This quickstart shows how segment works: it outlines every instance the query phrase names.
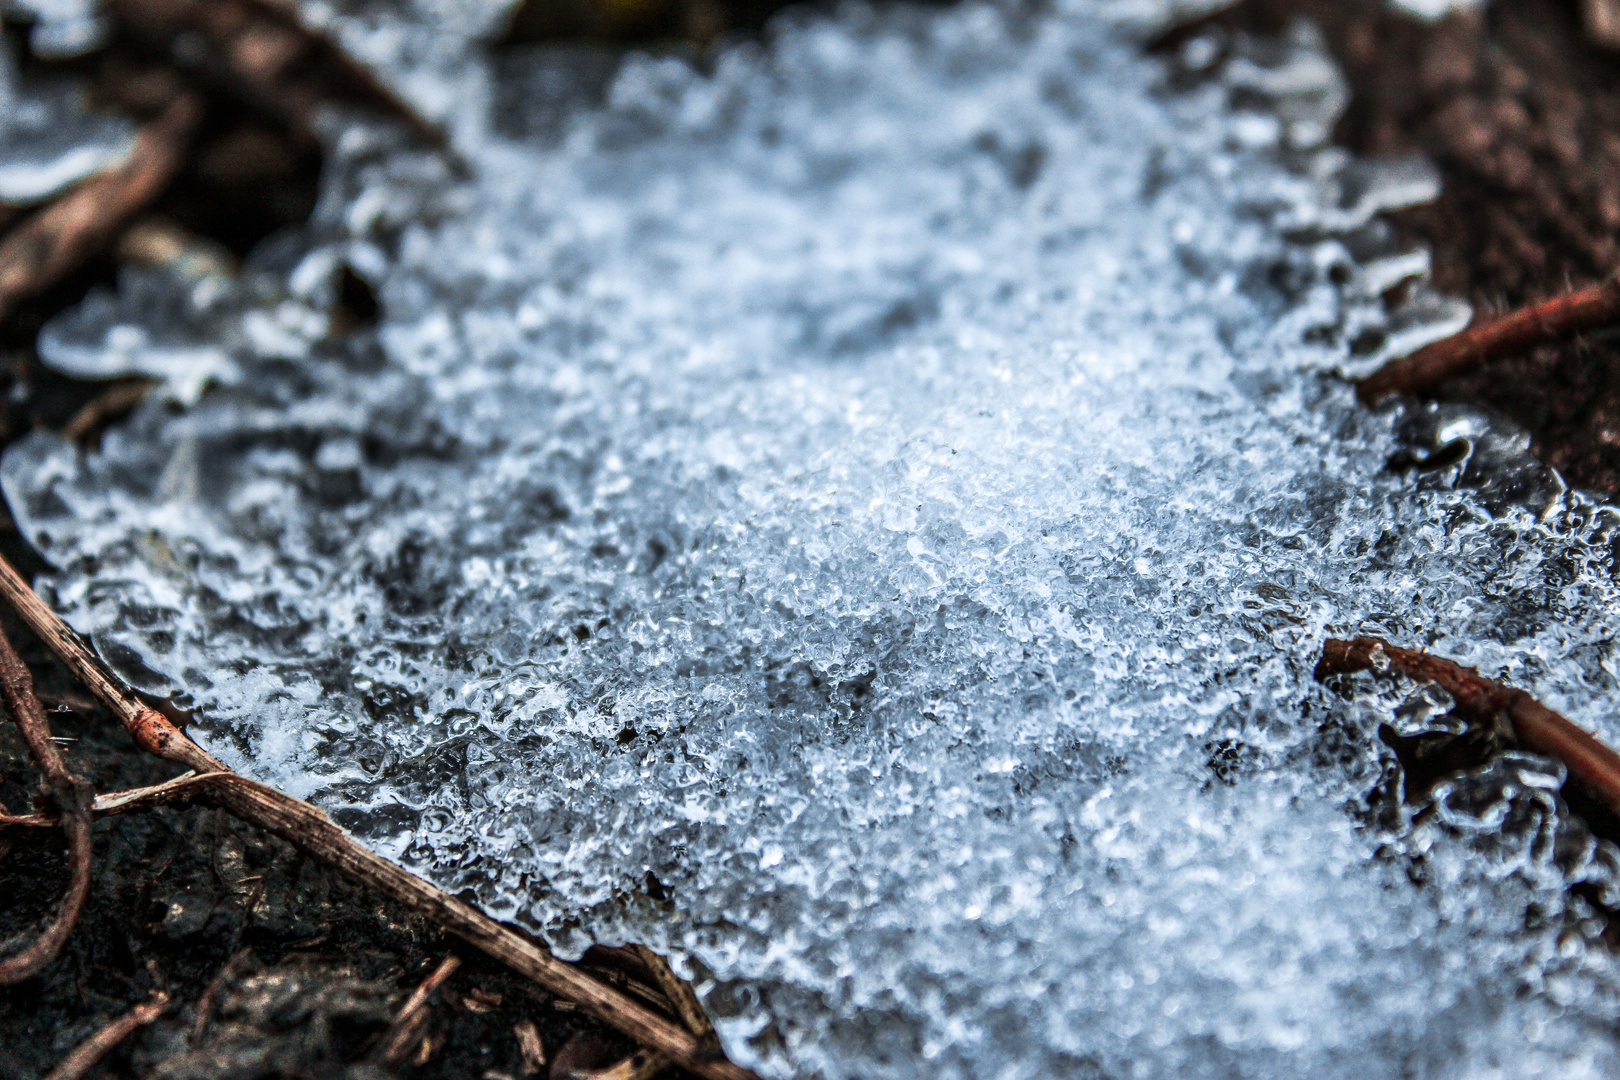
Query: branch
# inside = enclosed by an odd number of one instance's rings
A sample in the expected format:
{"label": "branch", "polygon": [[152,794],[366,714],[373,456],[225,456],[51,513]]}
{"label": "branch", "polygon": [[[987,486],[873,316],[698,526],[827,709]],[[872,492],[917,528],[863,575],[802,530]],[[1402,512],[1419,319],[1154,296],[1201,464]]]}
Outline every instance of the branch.
{"label": "branch", "polygon": [[717,1034],[690,984],[673,972],[666,959],[645,946],[633,945],[630,949],[640,958],[659,989],[688,1031],[713,1046],[719,1046]]}
{"label": "branch", "polygon": [[39,295],[110,244],[119,227],[161,193],[179,169],[192,132],[203,112],[200,99],[185,93],[174,100],[160,117],[140,129],[128,160],[91,177],[11,231],[0,244],[0,319],[9,314],[21,301]]}
{"label": "branch", "polygon": [[[205,787],[198,773],[189,772],[179,777],[154,785],[104,794],[95,796],[89,807],[92,819],[121,815],[189,801],[201,793],[194,789]],[[21,815],[11,815],[0,811],[0,827],[49,828],[59,827],[61,819],[56,815],[40,813]]]}
{"label": "branch", "polygon": [[404,122],[418,138],[430,145],[443,145],[444,135],[380,80],[372,69],[349,56],[333,37],[305,24],[297,5],[287,0],[110,0],[110,8],[130,34],[156,51],[168,54],[212,86],[279,120],[308,137],[313,135],[316,112],[328,101],[338,99],[359,103]]}
{"label": "branch", "polygon": [[1519,747],[1563,762],[1570,777],[1583,783],[1610,809],[1620,814],[1620,754],[1579,726],[1536,701],[1525,691],[1485,678],[1476,671],[1425,652],[1403,649],[1376,638],[1360,637],[1350,641],[1328,639],[1314,674],[1320,679],[1333,674],[1392,669],[1417,680],[1437,684],[1452,697],[1457,712],[1475,723],[1490,725],[1506,720]]}
{"label": "branch", "polygon": [[226,771],[226,766],[189,740],[161,714],[145,705],[112,673],[82,638],[52,612],[7,562],[0,557],[0,598],[4,599],[45,644],[126,727],[142,750],[200,772]]}
{"label": "branch", "polygon": [[57,956],[78,920],[88,894],[92,864],[90,787],[67,768],[54,742],[49,723],[34,693],[32,676],[4,633],[0,630],[0,690],[33,759],[43,775],[42,786],[46,794],[61,807],[60,825],[69,843],[70,886],[55,917],[44,932],[24,950],[0,963],[0,986],[13,985],[33,977]]}
{"label": "branch", "polygon": [[136,1029],[151,1023],[168,1008],[169,997],[160,990],[147,1002],[137,1006],[105,1026],[76,1048],[45,1080],[80,1080],[112,1049]]}
{"label": "branch", "polygon": [[1525,350],[1534,346],[1620,321],[1620,274],[1595,285],[1492,318],[1424,347],[1406,357],[1391,360],[1358,384],[1357,393],[1366,404],[1374,404],[1392,392],[1418,393],[1500,357]]}
{"label": "branch", "polygon": [[398,1069],[421,1040],[422,1030],[427,1018],[427,1006],[432,995],[462,964],[458,957],[450,954],[422,982],[411,994],[396,1016],[378,1049],[376,1056],[390,1070]]}
{"label": "branch", "polygon": [[71,629],[42,602],[6,561],[0,558],[0,595],[120,720],[145,750],[196,769],[202,774],[173,782],[177,789],[184,782],[187,797],[208,801],[246,822],[283,839],[362,884],[382,892],[506,966],[635,1040],[708,1080],[758,1080],[752,1072],[734,1064],[695,1035],[632,1000],[469,905],[362,846],[315,807],[228,770],[155,711],[140,703]]}

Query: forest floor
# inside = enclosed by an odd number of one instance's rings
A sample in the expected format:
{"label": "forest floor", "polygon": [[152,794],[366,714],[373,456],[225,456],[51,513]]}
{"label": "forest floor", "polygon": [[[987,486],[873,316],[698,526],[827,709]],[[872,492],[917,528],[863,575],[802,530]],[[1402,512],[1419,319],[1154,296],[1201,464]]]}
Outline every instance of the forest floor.
{"label": "forest floor", "polygon": [[[109,1078],[440,1077],[471,1080],[573,1075],[620,1060],[630,1047],[612,1032],[272,838],[199,806],[111,819],[96,825],[96,872],[84,916],[59,959],[39,977],[0,993],[0,1077],[28,1080],[44,1076],[88,1035],[161,990],[174,1002],[161,1018],[131,1035],[89,1075]],[[1432,251],[1435,286],[1490,313],[1554,295],[1620,269],[1620,59],[1588,42],[1573,0],[1497,0],[1487,9],[1427,23],[1369,0],[1243,0],[1200,23],[1274,34],[1301,16],[1315,20],[1349,80],[1353,95],[1336,137],[1357,154],[1424,152],[1438,165],[1444,186],[1438,201],[1393,215],[1396,225]],[[303,220],[313,206],[320,163],[318,146],[244,102],[215,94],[182,171],[144,218],[239,258],[265,235]],[[1487,366],[1440,388],[1439,397],[1495,408],[1532,433],[1533,449],[1578,488],[1620,493],[1620,335],[1597,334]],[[117,415],[118,385],[77,382],[46,371],[32,351],[39,326],[95,285],[111,283],[125,248],[115,247],[0,323],[0,446],[37,427],[70,428],[87,441]],[[176,770],[143,754],[24,629],[0,613],[37,677],[71,764],[101,792],[153,783]],[[624,40],[709,39],[725,28],[755,29],[772,3],[653,5],[641,23],[594,22],[589,0],[529,7],[516,32],[523,40],[593,37],[612,49]],[[22,942],[47,919],[67,884],[61,843],[54,830],[0,835],[0,942]],[[131,41],[74,65],[91,79],[99,98],[140,118],[153,112],[154,85],[188,78]],[[411,988],[452,952],[466,962],[438,995],[421,1059],[391,1073],[375,1061],[375,1045]],[[36,780],[10,724],[0,726],[0,800],[15,810],[29,805]],[[0,531],[0,551],[27,572],[41,567],[12,531]],[[352,318],[364,321],[376,303],[358,281],[345,296]],[[549,1065],[525,1053],[520,1024],[539,1033]]]}

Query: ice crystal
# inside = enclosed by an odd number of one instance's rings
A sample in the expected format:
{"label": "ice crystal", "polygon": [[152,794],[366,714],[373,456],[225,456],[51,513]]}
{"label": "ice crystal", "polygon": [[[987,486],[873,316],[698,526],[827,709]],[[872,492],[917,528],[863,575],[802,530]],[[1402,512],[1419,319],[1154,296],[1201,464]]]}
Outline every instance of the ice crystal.
{"label": "ice crystal", "polygon": [[134,145],[134,126],[116,115],[90,111],[81,86],[65,81],[24,83],[7,43],[0,44],[0,203],[25,205],[45,200],[94,172],[126,158]]}
{"label": "ice crystal", "polygon": [[6,0],[4,7],[20,12],[33,21],[28,38],[30,51],[41,58],[63,59],[82,55],[106,44],[111,35],[110,21],[98,0]]}
{"label": "ice crystal", "polygon": [[[1331,694],[1309,674],[1322,637],[1371,631],[1484,666],[1614,738],[1610,512],[1563,488],[1488,417],[1442,410],[1374,414],[1358,407],[1340,374],[1456,322],[1458,311],[1424,292],[1393,313],[1379,297],[1426,268],[1374,215],[1434,189],[1413,162],[1365,163],[1323,146],[1343,89],[1306,29],[1270,45],[1210,35],[1168,60],[1142,54],[1137,9],[1073,5],[1039,13],[975,5],[797,17],[699,73],[677,58],[633,57],[615,74],[543,51],[500,61],[486,136],[462,130],[464,173],[375,129],[344,127],[314,226],[265,249],[227,296],[148,278],[55,327],[58,354],[215,381],[189,409],[154,399],[92,455],[40,434],[7,453],[4,484],[21,529],[58,568],[40,587],[135,683],[196,705],[199,738],[236,766],[317,801],[378,849],[575,953],[592,941],[639,940],[673,952],[697,978],[732,1057],[776,1077],[1578,1077],[1613,1073],[1616,974],[1584,896],[1613,891],[1612,857],[1558,806],[1556,769],[1522,754],[1442,786],[1422,816],[1392,803],[1379,723],[1444,723],[1435,695],[1362,680]],[[343,266],[378,288],[381,324],[338,339],[327,312]],[[1469,452],[1386,468],[1398,449],[1460,444]],[[164,341],[215,349],[190,369]]]}

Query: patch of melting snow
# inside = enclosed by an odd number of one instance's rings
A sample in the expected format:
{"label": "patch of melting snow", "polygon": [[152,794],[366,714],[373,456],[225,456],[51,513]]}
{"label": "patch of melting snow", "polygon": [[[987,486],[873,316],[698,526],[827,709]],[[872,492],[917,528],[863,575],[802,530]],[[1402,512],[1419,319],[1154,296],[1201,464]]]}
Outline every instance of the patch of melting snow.
{"label": "patch of melting snow", "polygon": [[8,43],[0,43],[0,202],[23,207],[49,199],[90,174],[125,160],[134,148],[134,126],[122,117],[89,109],[82,87],[67,81],[24,82]]}
{"label": "patch of melting snow", "polygon": [[[319,802],[378,849],[576,954],[594,939],[671,949],[696,976],[732,1057],[775,1077],[1575,1077],[1613,1074],[1619,973],[1575,881],[1614,898],[1614,856],[1557,809],[1549,764],[1520,755],[1442,787],[1430,812],[1415,816],[1376,794],[1394,768],[1375,731],[1402,704],[1402,725],[1430,721],[1435,695],[1361,683],[1346,700],[1309,677],[1322,637],[1372,631],[1484,666],[1615,739],[1611,512],[1567,491],[1484,418],[1446,411],[1368,414],[1336,373],[1372,365],[1393,334],[1438,336],[1457,312],[1421,295],[1392,315],[1379,294],[1426,265],[1371,215],[1433,189],[1411,162],[1378,169],[1322,145],[1344,92],[1307,30],[1276,44],[1201,38],[1170,63],[1141,54],[1139,9],[1073,4],[1035,15],[975,4],[945,10],[863,9],[781,22],[766,45],[732,47],[706,76],[673,59],[638,58],[569,110],[552,87],[539,126],[497,85],[487,133],[460,129],[470,180],[377,130],[344,126],[314,226],[266,246],[227,294],[149,277],[62,320],[46,353],[187,378],[177,350],[196,347],[215,388],[186,409],[153,400],[91,456],[42,433],[8,451],[3,481],[20,526],[58,569],[40,587],[140,687],[190,696],[206,746],[245,771]],[[344,263],[376,284],[384,314],[377,328],[332,341],[325,314]],[[1406,441],[1475,447],[1428,471],[1384,468]]]}

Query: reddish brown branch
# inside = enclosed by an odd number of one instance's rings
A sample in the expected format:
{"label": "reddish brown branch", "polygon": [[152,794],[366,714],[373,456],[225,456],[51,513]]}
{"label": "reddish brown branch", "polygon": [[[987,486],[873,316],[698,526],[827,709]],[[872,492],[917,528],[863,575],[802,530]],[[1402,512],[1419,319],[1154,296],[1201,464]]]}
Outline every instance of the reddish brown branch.
{"label": "reddish brown branch", "polygon": [[115,381],[76,412],[61,430],[62,436],[71,441],[94,448],[104,429],[133,410],[156,384],[154,380],[143,377]]}
{"label": "reddish brown branch", "polygon": [[56,916],[44,932],[26,949],[0,963],[0,986],[12,985],[32,977],[57,956],[78,920],[88,893],[92,864],[90,787],[67,768],[53,740],[50,725],[34,692],[31,673],[14,650],[6,634],[0,630],[0,691],[33,759],[42,774],[42,786],[48,798],[56,803],[60,811],[60,825],[68,839],[70,884]]}
{"label": "reddish brown branch", "polygon": [[7,316],[19,302],[44,292],[89,258],[109,246],[120,227],[164,190],[181,165],[191,134],[201,115],[201,102],[194,96],[182,95],[174,100],[160,117],[140,129],[130,156],[121,164],[94,175],[11,231],[0,244],[0,318]]}
{"label": "reddish brown branch", "polygon": [[137,1006],[105,1026],[74,1050],[45,1080],[80,1080],[111,1050],[138,1028],[151,1023],[167,1009],[169,1002],[167,994],[157,991],[149,1001]]}
{"label": "reddish brown branch", "polygon": [[1359,383],[1357,393],[1366,404],[1374,404],[1392,392],[1420,393],[1490,361],[1541,344],[1620,321],[1620,275],[1583,289],[1479,322],[1458,333],[1424,347],[1405,357],[1391,360]]}
{"label": "reddish brown branch", "polygon": [[1526,692],[1486,678],[1474,670],[1422,651],[1403,649],[1376,638],[1360,637],[1352,641],[1328,640],[1316,669],[1317,677],[1376,669],[1391,669],[1415,679],[1438,685],[1452,697],[1457,712],[1479,725],[1507,722],[1514,740],[1523,748],[1563,762],[1570,776],[1585,785],[1609,807],[1620,813],[1620,754],[1563,716],[1536,701]]}

